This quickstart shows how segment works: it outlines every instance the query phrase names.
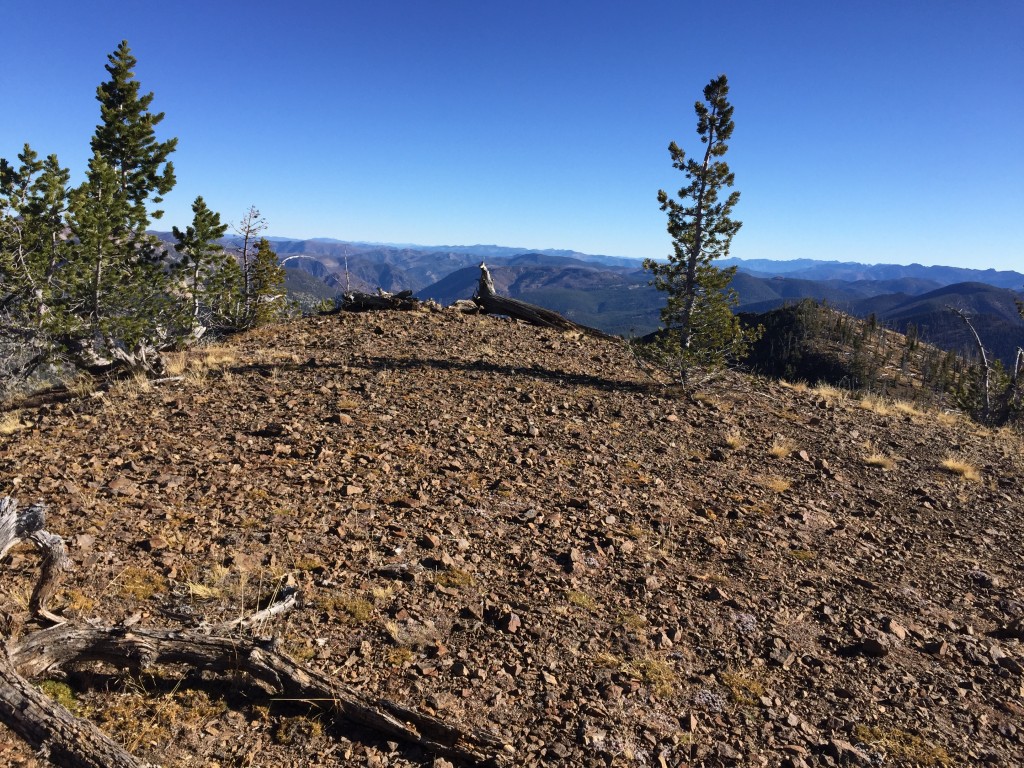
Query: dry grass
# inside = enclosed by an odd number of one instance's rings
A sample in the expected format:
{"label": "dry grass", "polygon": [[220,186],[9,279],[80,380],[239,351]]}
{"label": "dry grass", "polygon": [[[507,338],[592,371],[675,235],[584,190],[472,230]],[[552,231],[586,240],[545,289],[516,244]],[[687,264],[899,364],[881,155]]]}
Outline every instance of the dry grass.
{"label": "dry grass", "polygon": [[81,373],[73,378],[63,382],[68,392],[80,399],[88,397],[94,393],[96,389],[96,381],[94,377],[85,373]]}
{"label": "dry grass", "polygon": [[797,448],[797,444],[792,440],[786,437],[781,436],[777,436],[773,441],[769,449],[769,453],[774,457],[779,458],[783,458],[794,452]]}
{"label": "dry grass", "polygon": [[884,416],[892,415],[894,411],[891,403],[880,397],[871,394],[863,396],[859,404],[862,409]]}
{"label": "dry grass", "polygon": [[881,747],[892,761],[922,766],[935,766],[942,767],[952,765],[952,760],[945,749],[931,744],[919,736],[897,729],[868,727],[864,725],[856,725],[854,733],[857,740],[873,746]]}
{"label": "dry grass", "polygon": [[141,394],[152,390],[153,384],[145,375],[137,374],[132,376],[114,381],[109,388],[109,394],[112,400],[116,402],[122,402],[126,400],[136,398]]}
{"label": "dry grass", "polygon": [[567,601],[571,604],[584,609],[590,612],[596,611],[599,607],[597,601],[592,597],[586,593],[579,591],[572,590],[567,593]]}
{"label": "dry grass", "polygon": [[923,418],[928,414],[916,407],[916,405],[907,401],[900,400],[894,402],[892,405],[893,410],[898,413],[916,418]]}
{"label": "dry grass", "polygon": [[232,348],[225,345],[212,345],[179,352],[167,353],[164,357],[165,370],[168,376],[184,376],[202,381],[210,371],[222,370],[238,361],[237,352]]}
{"label": "dry grass", "polygon": [[740,704],[753,705],[757,703],[756,698],[765,695],[765,686],[759,681],[744,674],[732,672],[724,672],[719,675],[722,682],[730,691],[733,701]]}
{"label": "dry grass", "polygon": [[771,477],[765,478],[760,482],[764,487],[777,493],[783,493],[791,489],[792,483],[788,480],[784,478],[775,476]]}
{"label": "dry grass", "polygon": [[723,442],[725,446],[733,450],[737,450],[745,446],[746,442],[738,429],[731,429],[725,436]]}
{"label": "dry grass", "polygon": [[847,391],[826,383],[819,383],[813,387],[812,392],[828,400],[839,400],[848,398],[849,392]]}
{"label": "dry grass", "polygon": [[868,453],[864,458],[864,463],[869,467],[879,467],[883,469],[892,469],[896,462],[894,458],[883,453],[874,447],[874,443],[867,441],[864,446]]}
{"label": "dry grass", "polygon": [[21,421],[21,411],[12,411],[0,416],[0,435],[6,436],[13,434],[27,426]]}
{"label": "dry grass", "polygon": [[649,685],[653,694],[660,697],[666,697],[671,695],[676,681],[676,675],[672,667],[666,662],[660,659],[652,658],[646,658],[624,663],[621,667],[621,671],[631,676],[641,680]]}
{"label": "dry grass", "polygon": [[816,553],[810,550],[800,549],[791,549],[786,551],[787,556],[799,562],[809,562],[813,560],[817,557]]}
{"label": "dry grass", "polygon": [[954,457],[948,457],[940,463],[941,468],[950,473],[959,476],[968,481],[977,482],[981,481],[981,475],[978,469],[968,462]]}
{"label": "dry grass", "polygon": [[123,597],[130,596],[142,601],[167,590],[167,583],[163,576],[143,568],[131,566],[126,568],[113,579],[108,586],[107,590],[113,590],[115,595]]}
{"label": "dry grass", "polygon": [[472,586],[474,583],[474,579],[471,573],[462,569],[454,568],[438,573],[434,578],[434,583],[440,586],[451,589]]}

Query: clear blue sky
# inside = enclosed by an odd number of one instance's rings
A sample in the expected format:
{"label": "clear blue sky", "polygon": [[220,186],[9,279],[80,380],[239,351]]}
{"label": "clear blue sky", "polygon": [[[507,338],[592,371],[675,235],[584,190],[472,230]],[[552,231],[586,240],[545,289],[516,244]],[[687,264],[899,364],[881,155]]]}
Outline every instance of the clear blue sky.
{"label": "clear blue sky", "polygon": [[5,38],[0,49],[0,156],[12,159],[26,140],[43,155],[55,151],[80,181],[98,112],[94,89],[105,78],[106,55],[126,38],[138,59],[137,77],[166,116],[158,136],[178,136],[177,183],[160,228],[187,224],[195,195],[235,222],[251,203],[262,209],[273,235],[430,244],[492,243],[533,248],[552,247],[615,255],[662,257],[671,249],[655,193],[680,188],[684,177],[670,166],[666,145],[673,139],[689,152],[699,151],[692,105],[713,75],[728,74],[737,127],[727,156],[743,197],[735,213],[745,223],[732,247],[739,258],[817,258],[902,263],[919,262],[1024,270],[1024,7],[1020,0],[890,0],[698,3],[681,0],[523,0],[501,3],[478,0],[301,0],[297,2],[8,0],[0,11]]}

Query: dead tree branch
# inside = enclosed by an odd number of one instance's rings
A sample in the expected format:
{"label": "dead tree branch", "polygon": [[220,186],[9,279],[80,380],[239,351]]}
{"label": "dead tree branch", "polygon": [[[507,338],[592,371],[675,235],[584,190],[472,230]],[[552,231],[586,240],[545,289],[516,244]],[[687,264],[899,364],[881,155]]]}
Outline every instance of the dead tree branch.
{"label": "dead tree branch", "polygon": [[[44,506],[36,504],[19,511],[13,497],[0,498],[0,556],[20,541],[31,541],[43,554],[43,567],[30,606],[35,616],[62,623],[27,635],[0,651],[0,719],[57,766],[96,768],[140,768],[144,765],[86,720],[79,719],[34,687],[29,680],[59,672],[65,667],[85,662],[102,662],[118,668],[138,671],[166,665],[185,665],[195,669],[226,674],[245,673],[276,697],[304,701],[330,715],[374,730],[389,738],[415,745],[437,754],[470,764],[495,763],[506,749],[503,740],[486,731],[459,727],[388,700],[371,698],[325,675],[300,666],[274,649],[273,644],[239,636],[178,629],[146,628],[126,622],[116,626],[98,626],[77,622],[64,622],[46,609],[47,601],[69,564],[62,538],[46,531]],[[250,617],[212,627],[218,633],[251,627],[296,605],[295,593]]]}
{"label": "dead tree branch", "polygon": [[597,329],[570,321],[558,313],[545,308],[515,299],[499,296],[495,290],[493,280],[485,263],[480,264],[481,273],[477,291],[472,300],[487,314],[505,315],[538,326],[552,328],[565,331],[575,331],[599,338],[618,339]]}

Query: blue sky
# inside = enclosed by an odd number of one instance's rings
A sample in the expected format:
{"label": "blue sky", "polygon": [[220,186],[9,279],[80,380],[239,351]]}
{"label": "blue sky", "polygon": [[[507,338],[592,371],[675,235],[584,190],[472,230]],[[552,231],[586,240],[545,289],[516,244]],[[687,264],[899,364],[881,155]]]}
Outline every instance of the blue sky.
{"label": "blue sky", "polygon": [[659,188],[676,191],[684,178],[669,165],[668,142],[698,152],[693,105],[712,76],[729,75],[736,128],[727,157],[743,197],[735,213],[744,223],[732,246],[740,258],[808,258],[1024,269],[1024,4],[1017,0],[900,0],[696,3],[683,1],[522,0],[511,4],[476,0],[237,2],[8,1],[3,11],[4,45],[0,47],[0,156],[12,159],[26,140],[43,155],[54,151],[80,181],[98,114],[94,88],[105,78],[106,56],[125,38],[138,58],[137,77],[167,116],[157,134],[179,137],[176,184],[160,228],[188,224],[192,199],[199,193],[227,220],[237,221],[251,203],[262,209],[273,235],[430,244],[495,244],[662,258],[671,247],[655,197]]}

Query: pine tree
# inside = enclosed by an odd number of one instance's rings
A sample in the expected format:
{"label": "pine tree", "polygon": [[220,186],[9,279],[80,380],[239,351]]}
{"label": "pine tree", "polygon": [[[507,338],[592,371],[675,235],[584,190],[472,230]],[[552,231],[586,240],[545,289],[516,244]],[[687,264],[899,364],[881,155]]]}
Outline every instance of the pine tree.
{"label": "pine tree", "polygon": [[173,138],[160,142],[156,139],[155,128],[164,118],[164,113],[153,113],[148,110],[154,98],[153,92],[140,96],[140,84],[135,78],[134,69],[138,61],[131,53],[126,40],[122,41],[105,66],[111,78],[97,87],[97,99],[100,103],[101,120],[91,141],[91,149],[108,163],[116,173],[118,188],[127,199],[130,211],[128,222],[135,231],[143,233],[149,224],[149,217],[160,219],[164,213],[160,210],[147,211],[147,200],[152,197],[151,203],[159,204],[176,182],[173,165],[167,158],[176,147],[177,139]]}
{"label": "pine tree", "polygon": [[53,310],[58,283],[56,279],[58,268],[67,255],[67,240],[65,232],[66,194],[70,171],[61,167],[55,154],[41,161],[27,143],[18,157],[19,163],[17,167],[0,158],[0,389],[29,374],[54,353],[53,333],[60,328],[60,315]]}
{"label": "pine tree", "polygon": [[735,291],[729,287],[736,268],[721,270],[712,264],[715,259],[728,255],[732,239],[742,224],[730,217],[741,193],[733,191],[722,201],[719,196],[725,188],[734,186],[734,175],[723,160],[734,128],[732,106],[727,99],[729,90],[726,75],[711,80],[704,90],[704,101],[696,102],[697,130],[705,147],[702,159],[687,158],[684,151],[673,141],[669,146],[673,167],[683,172],[689,183],[678,191],[678,201],[662,190],[657,194],[661,209],[668,214],[668,231],[673,240],[673,252],[664,265],[648,259],[643,266],[654,274],[653,285],[669,294],[661,315],[666,328],[661,337],[662,358],[683,383],[695,367],[715,368],[744,352],[757,329],[745,331],[731,310],[739,303]]}
{"label": "pine tree", "polygon": [[153,93],[142,95],[134,74],[136,62],[124,40],[105,65],[110,79],[96,88],[102,116],[91,142],[92,152],[86,181],[70,194],[70,227],[77,242],[66,268],[65,310],[81,319],[70,341],[82,352],[84,360],[105,358],[112,349],[165,343],[175,310],[170,291],[169,271],[162,244],[146,232],[151,218],[160,218],[163,211],[147,209],[149,204],[158,204],[175,183],[173,166],[167,159],[178,140],[156,141],[155,128],[165,115],[149,111]]}
{"label": "pine tree", "polygon": [[[174,226],[172,231],[177,243],[175,247],[182,259],[177,268],[184,276],[190,298],[189,315],[185,323],[189,333],[194,336],[218,313],[218,304],[225,299],[225,291],[230,295],[231,266],[237,266],[216,241],[225,235],[227,224],[222,224],[219,213],[210,210],[200,195],[192,204],[193,222],[184,232]],[[208,314],[205,320],[200,315],[204,311]]]}
{"label": "pine tree", "polygon": [[265,238],[260,238],[251,267],[251,277],[252,311],[249,323],[251,327],[260,326],[280,318],[287,308],[284,285],[286,271],[279,264],[277,255],[272,249],[270,242]]}

